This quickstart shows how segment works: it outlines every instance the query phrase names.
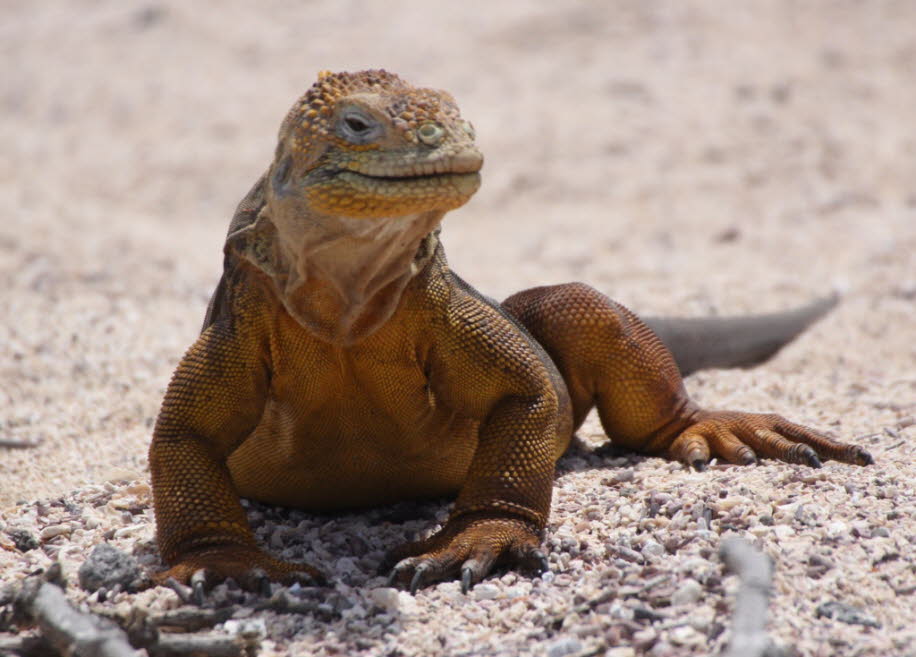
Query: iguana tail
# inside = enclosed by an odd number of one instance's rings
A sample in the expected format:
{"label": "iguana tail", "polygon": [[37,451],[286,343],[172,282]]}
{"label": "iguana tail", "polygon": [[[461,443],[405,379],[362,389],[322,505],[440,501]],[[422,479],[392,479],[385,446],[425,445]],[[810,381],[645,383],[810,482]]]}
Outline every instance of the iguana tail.
{"label": "iguana tail", "polygon": [[670,350],[684,376],[701,369],[718,368],[749,367],[767,360],[808,327],[824,315],[837,304],[839,297],[835,294],[798,308],[778,313],[732,317],[674,318],[642,318],[656,333]]}

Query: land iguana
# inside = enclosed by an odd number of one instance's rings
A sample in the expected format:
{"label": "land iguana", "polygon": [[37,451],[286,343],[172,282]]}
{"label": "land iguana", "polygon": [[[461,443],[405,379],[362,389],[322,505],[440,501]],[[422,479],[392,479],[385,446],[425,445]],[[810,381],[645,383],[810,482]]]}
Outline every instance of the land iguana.
{"label": "land iguana", "polygon": [[829,300],[785,315],[726,320],[653,320],[648,324],[589,285],[573,283],[528,289],[498,303],[480,294],[449,268],[437,230],[445,213],[466,203],[478,188],[483,158],[474,142],[474,130],[447,92],[414,87],[388,71],[323,74],[285,116],[272,165],[238,206],[225,246],[224,270],[198,339],[182,359],[170,383],[155,427],[149,455],[159,549],[170,568],[157,576],[204,585],[232,576],[245,587],[322,578],[314,566],[275,559],[257,545],[239,497],[323,512],[441,496],[457,496],[447,522],[435,535],[396,549],[391,581],[414,590],[437,580],[459,576],[464,590],[487,575],[495,563],[546,569],[540,538],[548,517],[555,465],[590,409],[594,407],[613,446],[676,459],[701,470],[711,458],[752,465],[760,456],[819,467],[823,458],[863,465],[873,462],[866,451],[775,415],[702,409],[687,396],[681,376],[699,367],[744,365],[763,360],[826,310]]}

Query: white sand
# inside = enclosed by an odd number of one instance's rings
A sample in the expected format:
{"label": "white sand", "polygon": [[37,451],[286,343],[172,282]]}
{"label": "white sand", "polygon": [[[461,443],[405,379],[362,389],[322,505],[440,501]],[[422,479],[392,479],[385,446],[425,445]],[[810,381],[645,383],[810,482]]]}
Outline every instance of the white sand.
{"label": "white sand", "polygon": [[[769,364],[752,371],[701,373],[687,384],[705,405],[776,411],[850,439],[859,436],[879,462],[869,469],[829,464],[814,484],[791,484],[803,469],[781,464],[695,475],[654,459],[632,461],[639,474],[628,502],[642,509],[653,492],[716,500],[718,485],[744,498],[753,519],[811,494],[817,520],[810,526],[788,516],[788,532],[754,534],[777,560],[776,637],[805,655],[914,654],[914,451],[916,394],[916,5],[905,2],[774,2],[461,3],[223,2],[218,10],[176,1],[151,4],[77,0],[67,3],[16,3],[0,8],[0,42],[5,64],[0,86],[0,265],[0,438],[42,440],[39,449],[0,452],[0,525],[49,522],[13,502],[58,496],[80,485],[144,477],[149,434],[170,372],[199,329],[207,299],[220,271],[222,237],[235,204],[268,164],[284,112],[321,69],[390,68],[414,83],[446,88],[456,96],[487,158],[483,188],[471,204],[446,218],[444,237],[452,266],[481,290],[499,298],[528,285],[577,279],[590,282],[641,313],[693,314],[765,311],[795,305],[839,286],[846,296],[838,309]],[[600,547],[603,557],[576,570],[554,553],[554,569],[584,583],[567,589],[541,584],[525,598],[537,605],[571,606],[577,589],[600,588],[606,545],[635,535],[635,522],[618,515],[600,469],[563,475],[550,528],[553,536],[564,526]],[[404,617],[398,646],[407,654],[550,650],[548,639],[524,641],[530,618],[507,602],[465,600],[443,585],[416,598],[421,620],[445,622],[481,616],[460,642],[433,648],[423,621]],[[885,627],[872,630],[814,618],[814,607],[828,598],[866,607]],[[79,546],[100,539],[105,526],[73,538],[57,537],[42,549],[82,559]],[[41,549],[26,559],[0,542],[0,581],[28,571]],[[822,579],[806,580],[802,563],[815,550],[828,550],[839,565]],[[584,651],[606,630],[571,621],[551,642],[574,635]],[[149,511],[136,534],[124,533],[124,547],[153,536]],[[294,639],[318,652],[327,627]],[[583,524],[578,510],[597,503],[602,520]],[[656,655],[678,643],[665,633],[653,643]],[[484,649],[496,630],[517,637]],[[388,639],[372,639],[366,654],[382,651]],[[601,434],[594,420],[581,432],[584,437]],[[890,535],[864,538],[882,526]],[[880,561],[885,546],[899,555]],[[850,535],[854,521],[868,528]]]}

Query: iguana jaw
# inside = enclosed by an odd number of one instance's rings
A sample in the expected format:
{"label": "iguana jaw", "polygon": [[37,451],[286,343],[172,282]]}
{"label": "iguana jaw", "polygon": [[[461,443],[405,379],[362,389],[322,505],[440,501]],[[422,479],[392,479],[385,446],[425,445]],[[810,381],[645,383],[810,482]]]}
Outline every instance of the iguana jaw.
{"label": "iguana jaw", "polygon": [[341,170],[326,180],[305,186],[305,197],[310,208],[320,213],[363,219],[382,219],[431,211],[448,211],[464,205],[480,186],[480,173],[447,173],[412,176],[375,176],[349,170]]}
{"label": "iguana jaw", "polygon": [[483,156],[472,141],[467,138],[444,143],[435,148],[410,143],[398,144],[398,148],[353,152],[337,148],[329,149],[313,168],[304,173],[292,193],[300,195],[311,211],[360,219],[379,219],[430,211],[448,211],[460,207],[470,199],[479,187]]}

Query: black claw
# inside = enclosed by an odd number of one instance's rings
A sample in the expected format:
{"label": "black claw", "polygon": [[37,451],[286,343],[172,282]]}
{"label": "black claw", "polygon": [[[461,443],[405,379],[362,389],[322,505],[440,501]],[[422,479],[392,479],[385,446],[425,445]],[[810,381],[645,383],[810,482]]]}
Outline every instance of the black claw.
{"label": "black claw", "polygon": [[314,578],[310,574],[303,572],[295,572],[288,576],[284,584],[290,586],[294,584],[299,584],[300,587],[308,587],[315,586]]}
{"label": "black claw", "polygon": [[310,573],[303,572],[301,575],[300,585],[304,587],[317,587],[326,586],[328,582],[327,578],[322,575],[314,575]]}
{"label": "black claw", "polygon": [[539,550],[534,553],[536,561],[537,560],[540,573],[548,572],[550,570],[548,557],[542,552]]}
{"label": "black claw", "polygon": [[815,468],[822,468],[822,463],[818,456],[813,450],[809,449],[804,453],[804,457],[810,467]]}
{"label": "black claw", "polygon": [[425,569],[421,567],[417,567],[411,580],[409,588],[411,594],[415,595],[421,586],[424,577]]}
{"label": "black claw", "polygon": [[265,572],[256,572],[255,575],[258,590],[261,596],[266,597],[271,597],[271,583],[270,579]]}
{"label": "black claw", "polygon": [[190,579],[190,583],[192,587],[192,599],[197,606],[203,606],[205,601],[205,589],[206,573],[202,568],[193,573]]}
{"label": "black claw", "polygon": [[471,568],[467,566],[463,566],[461,573],[461,589],[463,594],[467,594],[472,586],[472,581],[473,573]]}
{"label": "black claw", "polygon": [[784,460],[791,463],[803,464],[813,468],[821,468],[822,464],[816,452],[810,446],[802,444],[797,444],[787,452],[783,457]]}
{"label": "black claw", "polygon": [[400,572],[396,565],[391,571],[387,579],[387,587],[394,587],[398,579]]}
{"label": "black claw", "polygon": [[742,465],[747,466],[757,465],[758,462],[756,456],[752,454],[746,454],[742,460]]}
{"label": "black claw", "polygon": [[700,472],[704,472],[707,468],[707,462],[702,459],[694,459],[691,464],[695,471]]}

